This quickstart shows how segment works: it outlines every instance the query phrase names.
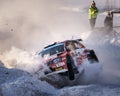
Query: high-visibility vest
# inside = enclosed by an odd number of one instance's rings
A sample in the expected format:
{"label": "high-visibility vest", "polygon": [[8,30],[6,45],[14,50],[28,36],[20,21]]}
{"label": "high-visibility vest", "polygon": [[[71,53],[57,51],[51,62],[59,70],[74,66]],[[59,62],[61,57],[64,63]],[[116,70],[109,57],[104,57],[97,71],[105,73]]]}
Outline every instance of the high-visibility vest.
{"label": "high-visibility vest", "polygon": [[98,10],[95,6],[95,8],[91,6],[90,5],[89,12],[89,19],[96,18],[97,18]]}

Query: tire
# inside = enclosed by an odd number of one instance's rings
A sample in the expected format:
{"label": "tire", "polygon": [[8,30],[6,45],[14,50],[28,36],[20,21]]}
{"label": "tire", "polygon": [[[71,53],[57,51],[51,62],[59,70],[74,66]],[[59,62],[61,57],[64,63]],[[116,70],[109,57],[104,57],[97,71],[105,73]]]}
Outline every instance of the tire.
{"label": "tire", "polygon": [[74,80],[75,78],[74,70],[72,65],[73,61],[71,56],[67,55],[67,63],[68,71],[68,75],[70,80]]}
{"label": "tire", "polygon": [[92,50],[90,50],[90,59],[94,61],[92,62],[99,62],[99,61],[94,51]]}

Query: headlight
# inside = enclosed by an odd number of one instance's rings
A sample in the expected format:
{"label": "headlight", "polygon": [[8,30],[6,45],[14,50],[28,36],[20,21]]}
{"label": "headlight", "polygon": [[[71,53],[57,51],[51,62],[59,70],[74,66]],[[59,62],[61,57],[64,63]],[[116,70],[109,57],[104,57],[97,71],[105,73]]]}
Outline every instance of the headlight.
{"label": "headlight", "polygon": [[55,59],[54,58],[53,63],[57,63],[62,61],[62,57],[61,59],[60,57]]}
{"label": "headlight", "polygon": [[51,61],[47,62],[48,67],[49,65],[57,63],[62,61],[62,58],[58,57],[60,58],[57,58]]}

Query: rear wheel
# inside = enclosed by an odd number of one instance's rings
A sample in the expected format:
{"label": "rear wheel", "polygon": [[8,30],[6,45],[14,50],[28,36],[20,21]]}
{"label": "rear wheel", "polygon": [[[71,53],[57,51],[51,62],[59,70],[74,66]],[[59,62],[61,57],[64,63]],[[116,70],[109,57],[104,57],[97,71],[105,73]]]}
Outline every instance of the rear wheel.
{"label": "rear wheel", "polygon": [[94,63],[95,62],[99,62],[99,61],[94,51],[95,50],[90,50],[89,60]]}
{"label": "rear wheel", "polygon": [[74,61],[73,63],[72,57],[68,55],[67,58],[67,63],[68,71],[68,75],[70,80],[74,80],[75,78],[74,70],[72,64],[73,66]]}

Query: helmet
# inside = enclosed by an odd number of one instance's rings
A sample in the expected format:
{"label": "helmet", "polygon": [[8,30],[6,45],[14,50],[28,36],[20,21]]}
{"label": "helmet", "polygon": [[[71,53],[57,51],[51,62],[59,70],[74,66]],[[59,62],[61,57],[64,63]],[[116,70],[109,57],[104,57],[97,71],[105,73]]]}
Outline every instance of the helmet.
{"label": "helmet", "polygon": [[92,5],[96,5],[94,0],[93,2],[92,0]]}

